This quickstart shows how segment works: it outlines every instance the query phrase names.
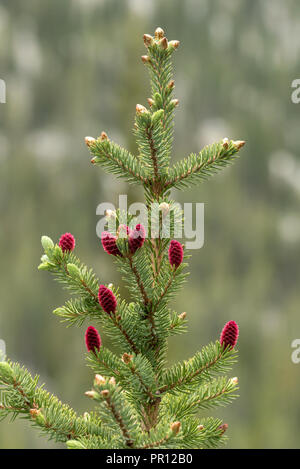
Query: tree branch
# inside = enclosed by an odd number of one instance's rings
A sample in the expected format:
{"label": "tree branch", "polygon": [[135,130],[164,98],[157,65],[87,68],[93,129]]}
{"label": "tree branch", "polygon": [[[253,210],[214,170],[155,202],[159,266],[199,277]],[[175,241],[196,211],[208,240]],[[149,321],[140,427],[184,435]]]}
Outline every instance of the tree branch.
{"label": "tree branch", "polygon": [[149,142],[151,157],[153,163],[154,175],[154,180],[156,183],[159,179],[158,163],[156,155],[157,153],[157,151],[155,147],[152,135],[152,132],[150,128],[148,126],[146,129],[146,134]]}
{"label": "tree branch", "polygon": [[213,366],[222,356],[221,352],[215,359],[210,362],[205,364],[203,367],[191,374],[182,378],[181,378],[175,382],[169,385],[166,385],[159,389],[159,393],[161,394],[169,391],[180,385],[185,384],[191,381],[197,376]]}
{"label": "tree branch", "polygon": [[131,438],[128,430],[120,414],[117,410],[110,398],[109,395],[108,396],[104,396],[107,406],[118,424],[120,428],[124,438],[127,446],[131,448],[133,448],[134,444],[132,439]]}
{"label": "tree branch", "polygon": [[141,292],[144,301],[146,307],[150,302],[150,301],[147,295],[145,288],[141,279],[138,271],[133,263],[132,258],[130,255],[128,258],[130,267],[136,279],[137,283],[138,286]]}

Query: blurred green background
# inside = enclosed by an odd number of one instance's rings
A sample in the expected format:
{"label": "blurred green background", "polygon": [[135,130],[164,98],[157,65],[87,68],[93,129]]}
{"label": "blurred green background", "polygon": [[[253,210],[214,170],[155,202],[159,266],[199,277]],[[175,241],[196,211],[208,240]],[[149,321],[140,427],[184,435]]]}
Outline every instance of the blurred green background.
{"label": "blurred green background", "polygon": [[[5,340],[8,356],[40,374],[48,389],[80,412],[92,407],[83,393],[90,387],[92,372],[85,367],[83,329],[66,329],[50,311],[66,301],[67,295],[48,273],[36,271],[41,254],[40,237],[45,233],[57,240],[66,230],[76,235],[78,256],[95,270],[103,281],[120,283],[120,278],[110,258],[102,250],[96,234],[96,206],[105,200],[117,204],[118,194],[128,193],[130,201],[141,200],[141,193],[90,165],[83,137],[106,130],[112,139],[135,151],[132,129],[136,103],[145,104],[149,93],[148,74],[139,57],[145,53],[142,33],[153,33],[157,26],[163,27],[169,39],[178,39],[182,43],[175,57],[176,97],[181,101],[176,116],[174,161],[224,136],[248,140],[240,161],[200,187],[183,193],[174,190],[173,196],[180,202],[205,202],[205,244],[201,250],[192,251],[190,280],[177,299],[176,310],[188,312],[189,333],[170,342],[170,362],[191,356],[202,345],[217,338],[224,323],[233,318],[240,325],[239,362],[231,374],[240,380],[240,398],[229,407],[211,412],[228,422],[229,448],[299,447],[300,413],[300,366],[291,362],[291,341],[300,337],[300,232],[299,201],[300,197],[299,122],[300,105],[291,102],[291,82],[300,76],[300,4],[295,0],[109,0],[0,0],[0,76],[7,85],[7,104],[0,104],[0,339]],[[0,422],[0,448],[42,448],[53,447],[23,420],[12,423]]]}

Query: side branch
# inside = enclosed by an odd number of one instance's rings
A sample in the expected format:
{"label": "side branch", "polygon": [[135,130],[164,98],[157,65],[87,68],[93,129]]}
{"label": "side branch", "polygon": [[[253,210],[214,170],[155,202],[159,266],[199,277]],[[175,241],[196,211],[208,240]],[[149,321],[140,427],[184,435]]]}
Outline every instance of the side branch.
{"label": "side branch", "polygon": [[202,367],[196,371],[192,373],[191,374],[181,378],[169,385],[166,385],[159,389],[159,392],[162,393],[170,391],[179,386],[183,384],[186,384],[190,382],[196,377],[205,371],[209,369],[221,358],[222,354],[220,353],[215,359],[208,363],[207,363]]}
{"label": "side branch", "polygon": [[197,380],[203,377],[207,379],[212,377],[215,373],[227,371],[235,361],[236,351],[228,347],[224,349],[224,348],[218,341],[214,344],[212,343],[205,347],[192,358],[188,361],[181,364],[176,364],[167,371],[164,380],[165,384],[159,389],[160,394],[174,390],[179,387],[189,385],[195,380]]}
{"label": "side branch", "polygon": [[193,154],[179,162],[170,169],[169,177],[165,182],[165,191],[172,187],[181,188],[190,186],[202,181],[230,164],[238,157],[237,152],[244,146],[245,142],[243,141],[232,141],[228,142],[224,139],[225,141],[206,146],[198,155]]}
{"label": "side branch", "polygon": [[148,178],[145,170],[140,163],[137,158],[136,158],[126,150],[122,148],[118,145],[110,141],[105,133],[103,132],[100,137],[87,143],[93,156],[91,161],[92,163],[103,167],[106,171],[116,175],[118,177],[127,178],[132,183],[137,183],[148,184]]}
{"label": "side branch", "polygon": [[129,345],[131,349],[135,354],[139,354],[140,352],[133,341],[132,340],[128,335],[126,331],[122,326],[119,321],[114,315],[111,314],[109,315],[112,320],[114,324],[120,331]]}
{"label": "side branch", "polygon": [[141,292],[144,302],[145,306],[147,306],[150,302],[150,301],[146,292],[145,288],[141,279],[138,271],[133,263],[132,258],[130,255],[128,258],[130,267],[136,279],[137,284]]}
{"label": "side branch", "polygon": [[119,426],[125,440],[126,445],[130,448],[132,448],[134,444],[132,439],[131,438],[128,430],[120,414],[117,410],[114,404],[110,398],[109,395],[104,395],[105,390],[104,392],[103,390],[102,394],[109,410],[110,410],[114,418]]}
{"label": "side branch", "polygon": [[87,355],[87,358],[93,370],[97,373],[102,373],[114,377],[118,380],[121,376],[121,374],[117,367],[120,367],[119,359],[109,350],[101,346],[100,352],[96,351]]}
{"label": "side branch", "polygon": [[176,272],[175,270],[174,270],[167,283],[163,291],[162,291],[156,304],[155,306],[156,310],[167,293],[174,279]]}
{"label": "side branch", "polygon": [[132,366],[131,367],[129,363],[131,373],[137,377],[140,383],[146,394],[147,394],[151,401],[158,399],[158,398],[154,396],[150,388],[147,386],[139,372]]}
{"label": "side branch", "polygon": [[[99,303],[98,296],[96,293],[96,286],[99,282],[94,278],[90,279],[90,282],[87,281],[88,275],[84,275],[87,271],[73,264],[67,263],[68,259],[63,259],[65,258],[56,261],[55,270],[51,269],[52,273],[56,274],[61,281],[68,284],[68,285],[73,291],[82,290],[86,296],[92,299],[92,308],[102,314],[103,310]],[[68,303],[65,307],[55,309],[55,314],[56,314],[70,321],[78,319],[80,322],[84,319],[83,315],[87,316],[92,314],[93,317],[97,315],[86,309],[81,309],[82,306],[80,302],[73,301]],[[101,319],[110,318],[115,326],[117,327],[134,353],[138,354],[139,350],[138,349],[118,319],[114,314],[106,314]],[[73,255],[69,260],[76,260]],[[77,264],[80,265],[76,259]],[[70,270],[72,266],[72,271]]]}
{"label": "side branch", "polygon": [[154,175],[154,182],[157,182],[159,179],[158,160],[156,155],[157,151],[154,144],[152,133],[151,129],[148,126],[146,129],[146,133],[149,143],[151,157],[153,165]]}
{"label": "side branch", "polygon": [[[5,416],[10,413],[15,414],[24,414],[34,424],[39,426],[46,432],[50,434],[55,440],[64,442],[70,439],[77,438],[84,436],[88,437],[91,434],[101,434],[101,430],[99,426],[92,425],[88,428],[83,419],[77,416],[73,410],[66,405],[64,405],[55,397],[44,390],[43,387],[38,387],[38,377],[32,378],[28,371],[15,363],[2,362],[0,369],[0,384],[4,386],[3,393],[3,401],[0,406],[0,412]],[[56,420],[58,415],[60,415],[60,419]]]}

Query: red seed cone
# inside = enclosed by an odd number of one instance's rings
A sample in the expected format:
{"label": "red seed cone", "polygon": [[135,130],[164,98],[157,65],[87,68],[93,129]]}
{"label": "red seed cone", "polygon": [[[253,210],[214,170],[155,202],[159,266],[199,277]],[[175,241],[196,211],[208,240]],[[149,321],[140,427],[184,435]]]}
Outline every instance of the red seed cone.
{"label": "red seed cone", "polygon": [[102,232],[101,237],[101,241],[103,248],[108,254],[112,255],[117,256],[117,255],[122,256],[122,255],[116,243],[116,237],[111,234],[112,233],[106,232]]}
{"label": "red seed cone", "polygon": [[59,244],[63,252],[68,251],[73,251],[75,246],[75,240],[74,236],[70,233],[65,233],[60,237]]}
{"label": "red seed cone", "polygon": [[175,240],[171,240],[168,253],[169,257],[169,261],[172,267],[174,264],[177,269],[182,262],[183,260],[183,248],[180,242],[179,242]]}
{"label": "red seed cone", "polygon": [[229,346],[233,349],[237,343],[239,333],[239,329],[237,324],[235,321],[231,320],[232,321],[227,322],[224,327],[221,333],[220,340],[221,345],[224,345],[224,348],[227,348]]}
{"label": "red seed cone", "polygon": [[98,296],[99,302],[104,311],[108,313],[113,313],[114,315],[117,306],[117,302],[115,297],[112,291],[108,288],[103,285],[99,286]]}
{"label": "red seed cone", "polygon": [[85,341],[88,352],[92,351],[95,352],[95,350],[99,351],[101,346],[101,339],[99,334],[97,330],[93,326],[89,326],[86,331],[85,334]]}
{"label": "red seed cone", "polygon": [[130,232],[129,237],[129,248],[131,253],[134,254],[137,250],[138,249],[142,247],[145,241],[146,235],[144,226],[141,224],[137,224],[134,230]]}

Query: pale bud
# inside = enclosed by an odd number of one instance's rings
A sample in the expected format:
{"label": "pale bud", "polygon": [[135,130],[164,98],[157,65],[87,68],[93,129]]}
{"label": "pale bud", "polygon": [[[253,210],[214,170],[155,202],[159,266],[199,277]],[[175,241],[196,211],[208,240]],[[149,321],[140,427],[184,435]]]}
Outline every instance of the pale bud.
{"label": "pale bud", "polygon": [[33,409],[30,409],[30,414],[33,419],[35,419],[40,412],[40,410],[35,408],[31,408]]}
{"label": "pale bud", "polygon": [[116,218],[116,212],[115,210],[107,209],[105,212],[105,217],[108,219]]}
{"label": "pale bud", "polygon": [[165,216],[168,214],[168,213],[170,209],[170,205],[168,203],[164,202],[162,202],[159,206],[159,208],[161,211],[164,217]]}
{"label": "pale bud", "polygon": [[236,385],[238,384],[238,377],[234,377],[231,379],[231,383],[233,384]]}
{"label": "pale bud", "polygon": [[114,377],[112,377],[110,378],[108,383],[113,386],[117,385],[116,384],[116,381]]}
{"label": "pale bud", "polygon": [[164,37],[160,40],[159,45],[160,45],[162,49],[166,50],[168,47],[168,41],[166,37]]}
{"label": "pale bud", "polygon": [[238,150],[244,146],[246,142],[242,140],[238,140],[236,141],[232,141],[233,144],[236,148]]}
{"label": "pale bud", "polygon": [[163,38],[165,34],[162,28],[158,27],[155,31],[155,38],[157,39],[161,39]]}
{"label": "pale bud", "polygon": [[108,288],[111,289],[113,288],[113,283],[109,283],[111,284],[108,284]]}
{"label": "pale bud", "polygon": [[84,421],[87,422],[90,420],[90,414],[88,412],[84,412],[83,417]]}
{"label": "pale bud", "polygon": [[89,147],[95,143],[96,141],[96,139],[95,138],[90,136],[86,136],[85,138],[85,142],[88,147]]}
{"label": "pale bud", "polygon": [[175,107],[178,106],[179,102],[179,100],[178,99],[174,99],[169,102]]}
{"label": "pale bud", "polygon": [[148,103],[151,108],[154,103],[154,100],[150,98],[147,98]]}
{"label": "pale bud", "polygon": [[54,244],[51,238],[47,236],[42,236],[41,241],[42,247],[43,247],[45,251],[49,251],[53,249],[54,245]]}
{"label": "pale bud", "polygon": [[229,145],[229,139],[226,137],[222,139],[223,146],[226,150],[227,149]]}
{"label": "pale bud", "polygon": [[186,312],[183,312],[177,316],[182,320],[184,320],[186,317],[187,313]]}
{"label": "pale bud", "polygon": [[95,398],[97,394],[96,392],[92,390],[93,391],[87,391],[86,390],[85,395],[90,398]]}
{"label": "pale bud", "polygon": [[181,427],[181,423],[178,421],[175,422],[170,425],[170,427],[172,432],[176,435],[179,433]]}
{"label": "pale bud", "polygon": [[101,395],[105,398],[107,398],[109,395],[109,390],[106,389],[106,390],[101,391]]}
{"label": "pale bud", "polygon": [[147,113],[148,111],[143,105],[137,104],[136,107],[136,111],[138,114]]}
{"label": "pale bud", "polygon": [[200,431],[202,431],[204,428],[204,426],[200,424],[200,425],[197,426],[197,430]]}
{"label": "pale bud", "polygon": [[99,136],[100,140],[101,141],[108,140],[108,136],[105,131],[102,131],[100,137]]}
{"label": "pale bud", "polygon": [[177,49],[179,47],[180,43],[180,41],[176,40],[171,40],[173,41],[169,41],[169,46],[175,49]]}
{"label": "pale bud", "polygon": [[153,37],[150,35],[146,34],[145,33],[143,37],[145,46],[148,47],[152,45],[154,41]]}
{"label": "pale bud", "polygon": [[99,386],[105,384],[106,382],[105,378],[101,375],[99,374],[97,374],[95,375],[94,384]]}
{"label": "pale bud", "polygon": [[167,85],[169,89],[173,89],[175,87],[175,83],[174,80],[172,80],[167,84],[169,85]]}
{"label": "pale bud", "polygon": [[150,63],[151,61],[149,57],[150,56],[144,55],[140,57],[142,58],[141,59],[143,63]]}
{"label": "pale bud", "polygon": [[122,356],[122,360],[125,364],[129,364],[132,361],[133,355],[127,354],[129,353],[124,353]]}

